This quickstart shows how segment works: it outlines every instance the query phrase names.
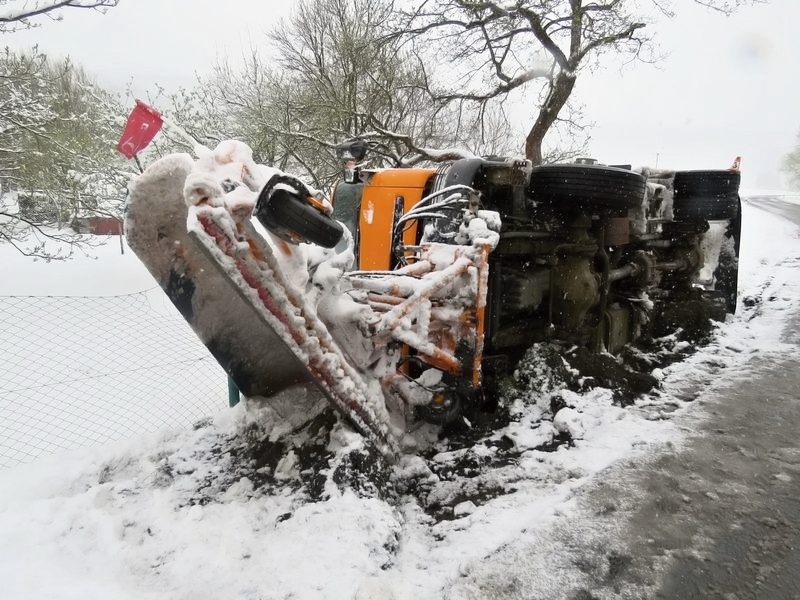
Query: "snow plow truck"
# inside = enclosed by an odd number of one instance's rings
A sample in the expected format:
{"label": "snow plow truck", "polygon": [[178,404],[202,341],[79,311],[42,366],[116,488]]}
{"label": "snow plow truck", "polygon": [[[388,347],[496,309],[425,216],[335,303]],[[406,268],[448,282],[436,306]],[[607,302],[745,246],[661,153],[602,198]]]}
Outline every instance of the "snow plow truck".
{"label": "snow plow truck", "polygon": [[323,395],[353,426],[389,455],[396,452],[403,429],[418,419],[440,424],[457,419],[492,393],[491,383],[534,343],[551,340],[613,355],[651,333],[653,324],[700,301],[716,307],[721,315],[735,312],[741,216],[738,164],[728,170],[672,171],[601,165],[589,160],[534,166],[524,159],[499,157],[467,158],[428,168],[364,168],[365,143],[356,139],[337,148],[346,170],[328,198],[293,176],[254,162],[250,148],[238,141],[226,141],[213,150],[198,149],[196,158],[179,153],[157,160],[131,183],[124,224],[129,244],[247,400],[264,403],[287,391],[302,387]]}

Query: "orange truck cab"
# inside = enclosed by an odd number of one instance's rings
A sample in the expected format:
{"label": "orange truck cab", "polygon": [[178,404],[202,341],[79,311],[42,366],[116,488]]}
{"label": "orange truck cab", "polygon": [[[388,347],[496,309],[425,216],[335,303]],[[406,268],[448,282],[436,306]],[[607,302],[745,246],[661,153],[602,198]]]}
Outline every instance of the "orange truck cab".
{"label": "orange truck cab", "polygon": [[[388,270],[393,267],[392,234],[396,220],[410,209],[424,197],[436,170],[429,168],[410,168],[362,172],[363,182],[349,183],[342,180],[335,188],[332,200],[334,208],[333,216],[345,224],[354,237],[358,270]],[[417,241],[417,226],[415,221],[402,233],[402,239],[397,242],[413,246]]]}

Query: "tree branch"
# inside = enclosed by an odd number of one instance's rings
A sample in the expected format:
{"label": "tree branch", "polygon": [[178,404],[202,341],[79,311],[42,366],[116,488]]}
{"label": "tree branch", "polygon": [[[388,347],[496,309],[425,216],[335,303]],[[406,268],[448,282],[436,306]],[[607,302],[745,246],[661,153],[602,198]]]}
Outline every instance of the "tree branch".
{"label": "tree branch", "polygon": [[35,2],[32,7],[28,8],[27,3],[22,7],[16,10],[11,9],[4,14],[0,14],[0,23],[7,23],[24,22],[32,18],[54,12],[64,8],[79,8],[103,10],[118,5],[119,0],[57,0],[49,2]]}

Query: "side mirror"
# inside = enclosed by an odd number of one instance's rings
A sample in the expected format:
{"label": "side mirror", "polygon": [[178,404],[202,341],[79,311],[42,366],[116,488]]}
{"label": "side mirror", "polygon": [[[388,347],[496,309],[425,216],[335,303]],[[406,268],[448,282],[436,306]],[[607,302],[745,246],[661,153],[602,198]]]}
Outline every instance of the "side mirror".
{"label": "side mirror", "polygon": [[351,162],[359,163],[363,161],[366,156],[368,146],[366,141],[358,138],[352,138],[354,139],[347,140],[336,146],[336,157],[343,162]]}

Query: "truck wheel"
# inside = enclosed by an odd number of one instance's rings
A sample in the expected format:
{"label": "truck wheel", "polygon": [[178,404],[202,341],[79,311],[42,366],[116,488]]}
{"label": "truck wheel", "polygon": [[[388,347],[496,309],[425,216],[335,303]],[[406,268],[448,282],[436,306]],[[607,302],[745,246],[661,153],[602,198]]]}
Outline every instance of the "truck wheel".
{"label": "truck wheel", "polygon": [[598,210],[626,211],[642,204],[646,188],[646,180],[642,175],[626,169],[597,165],[566,164],[534,166],[530,178],[529,190],[534,201],[550,204],[557,210],[572,211],[578,210],[591,212]]}
{"label": "truck wheel", "polygon": [[323,211],[306,201],[307,191],[304,186],[296,193],[284,188],[275,189],[272,181],[262,189],[257,202],[255,213],[257,218],[268,230],[282,239],[291,243],[310,243],[329,248],[334,247],[342,239],[343,229],[341,224]]}
{"label": "truck wheel", "polygon": [[443,425],[451,423],[457,419],[463,414],[464,408],[464,401],[460,394],[455,393],[448,395],[446,401],[441,404],[435,404],[421,405],[416,408],[418,416],[424,421],[432,424]]}
{"label": "truck wheel", "polygon": [[704,171],[679,171],[675,173],[673,184],[673,211],[675,220],[719,220],[734,219],[738,216],[740,203],[738,193],[741,173],[721,170],[706,170]]}

